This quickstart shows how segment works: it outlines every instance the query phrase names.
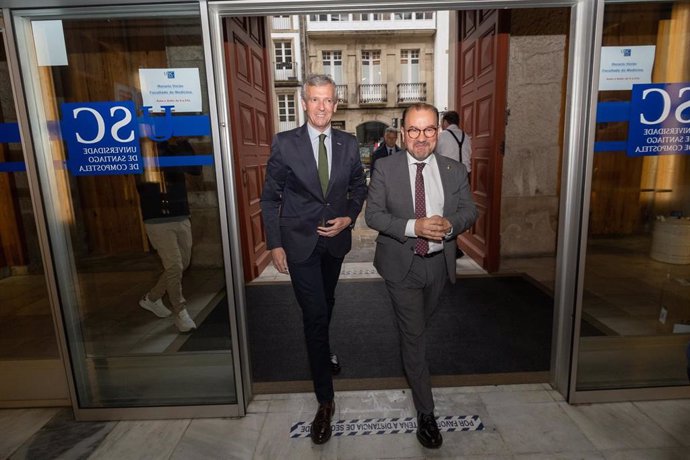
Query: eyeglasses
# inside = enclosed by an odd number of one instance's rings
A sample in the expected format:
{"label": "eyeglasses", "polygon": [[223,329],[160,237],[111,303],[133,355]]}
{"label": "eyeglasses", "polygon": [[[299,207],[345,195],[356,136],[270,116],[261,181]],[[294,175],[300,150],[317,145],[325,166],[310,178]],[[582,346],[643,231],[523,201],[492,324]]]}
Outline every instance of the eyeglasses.
{"label": "eyeglasses", "polygon": [[405,131],[410,139],[415,139],[419,137],[421,132],[423,131],[426,138],[432,137],[437,133],[438,129],[437,127],[428,127],[421,130],[415,127],[411,127]]}

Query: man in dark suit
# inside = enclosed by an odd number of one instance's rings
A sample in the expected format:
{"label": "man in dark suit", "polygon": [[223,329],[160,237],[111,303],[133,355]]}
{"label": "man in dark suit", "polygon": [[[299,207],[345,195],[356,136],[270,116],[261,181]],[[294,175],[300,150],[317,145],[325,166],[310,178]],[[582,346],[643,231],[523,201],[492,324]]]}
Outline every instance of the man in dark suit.
{"label": "man in dark suit", "polygon": [[443,441],[434,416],[434,406],[425,346],[426,327],[437,306],[442,291],[447,280],[455,283],[455,237],[473,225],[477,215],[468,184],[466,168],[460,163],[436,154],[435,150],[438,131],[438,110],[429,104],[414,104],[403,112],[403,138],[407,151],[403,154],[390,156],[379,161],[370,182],[365,216],[368,226],[378,231],[374,265],[385,281],[397,320],[403,365],[411,390],[418,418],[417,439],[426,448],[439,448]]}
{"label": "man in dark suit", "polygon": [[275,267],[281,273],[290,273],[293,289],[303,314],[303,322],[309,360],[315,391],[319,406],[311,428],[311,440],[317,444],[325,443],[331,437],[331,419],[335,410],[332,374],[340,369],[337,359],[330,351],[329,326],[334,303],[334,293],[344,258],[351,248],[351,230],[366,198],[366,186],[356,138],[349,134],[331,128],[331,118],[337,107],[336,85],[330,77],[323,75],[311,75],[303,85],[302,106],[307,116],[307,123],[299,128],[277,134],[273,141],[261,202],[261,206],[268,244]]}
{"label": "man in dark suit", "polygon": [[375,170],[375,163],[378,159],[383,158],[398,152],[400,149],[397,145],[398,136],[398,132],[395,128],[389,127],[385,129],[384,138],[384,142],[373,152],[371,160],[371,171]]}

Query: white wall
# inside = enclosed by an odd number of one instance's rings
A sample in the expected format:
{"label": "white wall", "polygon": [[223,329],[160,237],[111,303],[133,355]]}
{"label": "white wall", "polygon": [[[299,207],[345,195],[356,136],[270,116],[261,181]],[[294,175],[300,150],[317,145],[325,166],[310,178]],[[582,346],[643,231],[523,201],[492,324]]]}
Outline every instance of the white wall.
{"label": "white wall", "polygon": [[454,65],[455,60],[449,61],[451,54],[450,41],[451,33],[450,20],[451,14],[456,15],[456,12],[442,11],[438,11],[436,15],[437,23],[434,47],[434,80],[433,84],[434,92],[434,100],[429,102],[435,105],[439,111],[451,110],[451,103],[449,97],[449,88],[453,81],[450,71],[451,67],[451,63]]}

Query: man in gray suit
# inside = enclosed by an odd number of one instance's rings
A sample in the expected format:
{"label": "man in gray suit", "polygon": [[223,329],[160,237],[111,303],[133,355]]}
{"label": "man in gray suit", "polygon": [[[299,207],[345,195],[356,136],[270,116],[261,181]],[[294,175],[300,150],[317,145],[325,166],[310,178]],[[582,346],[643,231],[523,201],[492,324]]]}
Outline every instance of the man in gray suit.
{"label": "man in gray suit", "polygon": [[472,226],[476,220],[477,212],[471,196],[465,167],[460,163],[435,153],[438,130],[438,110],[429,104],[414,104],[403,111],[403,139],[407,149],[406,153],[379,159],[370,182],[365,216],[368,226],[378,231],[374,265],[385,281],[397,319],[403,365],[411,390],[418,418],[417,438],[425,448],[439,448],[443,441],[435,419],[429,370],[426,359],[425,336],[427,325],[436,308],[447,279],[455,283],[455,237]]}

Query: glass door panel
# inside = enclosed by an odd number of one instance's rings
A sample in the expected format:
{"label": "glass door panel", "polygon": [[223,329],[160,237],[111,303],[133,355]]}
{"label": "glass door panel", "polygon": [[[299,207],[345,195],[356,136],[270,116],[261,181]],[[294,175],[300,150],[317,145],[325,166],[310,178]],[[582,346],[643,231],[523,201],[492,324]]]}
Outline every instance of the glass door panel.
{"label": "glass door panel", "polygon": [[[32,17],[23,22],[25,46],[31,50],[32,60],[23,64],[29,69],[34,95],[34,122],[46,193],[52,205],[49,221],[57,255],[63,311],[80,408],[237,404],[229,303],[226,293],[218,192],[210,127],[201,26],[197,10],[185,13],[166,11],[129,13],[100,15],[64,16],[59,20]],[[41,54],[48,42],[52,52]]]}
{"label": "glass door panel", "polygon": [[[686,2],[609,4],[605,6],[597,116],[597,126],[590,203],[589,224],[580,328],[577,390],[594,390],[688,385],[690,366],[686,353],[690,352],[690,159],[690,122],[687,108],[690,92],[690,3]],[[665,100],[670,111],[665,113]]]}

